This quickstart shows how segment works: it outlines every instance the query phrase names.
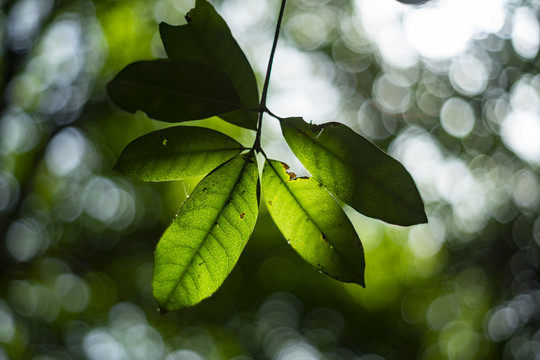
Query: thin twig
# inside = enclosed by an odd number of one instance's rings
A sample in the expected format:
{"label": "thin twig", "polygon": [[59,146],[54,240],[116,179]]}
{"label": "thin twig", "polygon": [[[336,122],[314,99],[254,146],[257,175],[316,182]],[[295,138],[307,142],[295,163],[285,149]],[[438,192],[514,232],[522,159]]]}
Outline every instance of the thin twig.
{"label": "thin twig", "polygon": [[259,115],[256,138],[253,147],[256,151],[261,151],[260,141],[262,129],[262,121],[264,112],[268,110],[266,106],[266,102],[272,67],[273,63],[278,40],[285,7],[286,3],[286,0],[282,0],[275,31],[273,43],[270,55],[266,73],[265,80],[263,87],[259,109],[261,109]]}

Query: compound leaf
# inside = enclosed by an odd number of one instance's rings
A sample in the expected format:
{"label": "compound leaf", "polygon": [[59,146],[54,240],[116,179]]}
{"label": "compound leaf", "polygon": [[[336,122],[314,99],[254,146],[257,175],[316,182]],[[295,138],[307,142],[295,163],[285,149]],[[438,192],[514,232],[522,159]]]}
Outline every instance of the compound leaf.
{"label": "compound leaf", "polygon": [[262,176],[264,197],[269,213],[284,236],[293,248],[309,263],[324,273],[338,280],[346,282],[353,282],[364,286],[364,274],[365,264],[363,248],[359,238],[352,225],[343,210],[326,189],[319,184],[314,178],[298,178],[292,173],[287,173],[288,165],[270,159],[264,166]]}
{"label": "compound leaf", "polygon": [[383,220],[390,223],[405,226],[427,222],[423,203],[413,179],[403,166],[372,143],[343,124],[333,122],[320,125],[307,124],[300,118],[288,118],[281,121],[282,132],[291,149],[314,178],[324,186],[339,199],[365,215]]}
{"label": "compound leaf", "polygon": [[258,213],[258,170],[254,153],[239,155],[220,166],[209,174],[196,186],[191,195],[182,206],[177,216],[161,238],[156,248],[153,279],[153,293],[161,309],[169,311],[196,304],[210,296],[217,290],[234,267],[254,228]]}
{"label": "compound leaf", "polygon": [[155,131],[140,137],[131,142],[123,151],[116,165],[115,169],[126,175],[136,179],[147,181],[156,181],[179,180],[197,176],[204,176],[216,167],[243,151],[244,147],[235,140],[217,131],[205,128],[190,126],[177,126]]}
{"label": "compound leaf", "polygon": [[108,85],[108,93],[113,102],[123,109],[133,113],[138,110],[145,112],[149,117],[166,122],[178,122],[201,119],[225,113],[241,107],[239,98],[233,85],[224,73],[212,65],[186,60],[167,61],[163,60],[143,61],[133,63],[124,68]]}
{"label": "compound leaf", "polygon": [[223,119],[239,126],[255,130],[257,123],[257,112],[244,109],[247,108],[256,109],[259,104],[257,84],[253,71],[245,55],[233,37],[229,28],[221,16],[217,13],[212,5],[205,0],[197,0],[195,7],[186,15],[187,25],[173,26],[164,23],[160,23],[160,32],[165,49],[170,59],[191,60],[211,64],[223,71],[231,81],[237,92],[240,100],[244,108],[234,112],[220,115]]}

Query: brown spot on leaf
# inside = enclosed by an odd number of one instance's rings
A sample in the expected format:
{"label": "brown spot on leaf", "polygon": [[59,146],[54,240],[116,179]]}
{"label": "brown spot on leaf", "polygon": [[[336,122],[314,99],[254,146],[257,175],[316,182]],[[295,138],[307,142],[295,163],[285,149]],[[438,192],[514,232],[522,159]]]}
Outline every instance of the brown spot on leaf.
{"label": "brown spot on leaf", "polygon": [[240,219],[243,219],[245,215],[245,212],[244,212],[240,214]]}
{"label": "brown spot on leaf", "polygon": [[297,176],[294,172],[287,172],[287,173],[289,176],[289,180],[294,180],[298,177]]}
{"label": "brown spot on leaf", "polygon": [[284,168],[286,172],[289,177],[289,181],[299,179],[308,179],[310,178],[305,176],[301,177],[298,177],[295,173],[291,171],[286,171],[290,169],[290,167],[285,163],[281,162],[281,163]]}

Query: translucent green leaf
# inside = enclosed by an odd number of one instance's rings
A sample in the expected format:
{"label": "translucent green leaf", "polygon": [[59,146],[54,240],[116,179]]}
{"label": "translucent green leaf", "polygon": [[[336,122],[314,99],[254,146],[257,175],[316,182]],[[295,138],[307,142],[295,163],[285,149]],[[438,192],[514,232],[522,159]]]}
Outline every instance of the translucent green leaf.
{"label": "translucent green leaf", "polygon": [[[204,0],[197,0],[195,8],[190,11],[186,17],[188,24],[180,26],[172,26],[165,23],[160,23],[160,33],[168,56],[172,59],[185,59],[212,64],[224,72],[232,82],[244,107],[254,109],[258,108],[259,102],[257,84],[253,71],[245,55],[233,37],[227,25],[211,4]],[[256,129],[258,112],[241,109],[231,113],[219,115],[225,120],[237,125],[251,129]]]}
{"label": "translucent green leaf", "polygon": [[155,61],[143,61],[132,63],[122,70],[108,85],[108,93],[113,102],[126,111],[133,112],[140,110],[146,113],[149,117],[166,122],[178,122],[201,119],[225,113],[241,107],[235,88],[227,77],[219,69],[210,65],[187,60],[166,61],[157,60]]}
{"label": "translucent green leaf", "polygon": [[359,238],[355,231],[353,226],[339,205],[324,187],[319,184],[314,178],[298,178],[292,173],[287,173],[288,166],[279,162],[271,160],[265,163],[262,176],[264,200],[271,216],[278,227],[291,246],[309,263],[324,273],[338,280],[346,282],[353,282],[364,286],[364,274],[365,264],[363,248]]}
{"label": "translucent green leaf", "polygon": [[217,131],[205,128],[188,126],[178,126],[155,131],[138,138],[131,142],[123,151],[114,169],[130,177],[146,181],[155,181],[178,180],[196,176],[204,176],[216,167],[240,153],[245,148],[233,139]]}
{"label": "translucent green leaf", "polygon": [[187,306],[191,306],[210,296],[217,290],[234,267],[254,228],[258,213],[258,170],[254,153],[247,155],[239,155],[219,167],[209,174],[196,186],[191,195],[182,206],[176,218],[160,239],[155,252],[153,284],[153,292],[162,310],[174,310]]}
{"label": "translucent green leaf", "polygon": [[423,203],[413,179],[403,166],[372,143],[343,124],[333,122],[320,125],[307,124],[300,118],[288,118],[281,121],[282,132],[287,142],[295,154],[310,173],[339,199],[365,215],[383,220],[390,223],[405,226],[427,222]]}

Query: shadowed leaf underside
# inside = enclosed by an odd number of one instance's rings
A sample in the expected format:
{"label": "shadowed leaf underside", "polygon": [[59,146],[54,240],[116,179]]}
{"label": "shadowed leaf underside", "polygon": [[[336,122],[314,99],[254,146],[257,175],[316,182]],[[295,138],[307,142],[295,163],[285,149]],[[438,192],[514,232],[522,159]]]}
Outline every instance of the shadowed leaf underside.
{"label": "shadowed leaf underside", "polygon": [[244,150],[244,147],[235,140],[217,131],[205,128],[190,126],[178,126],[155,131],[140,137],[131,142],[123,151],[116,165],[115,169],[133,178],[146,181],[156,181],[179,180],[197,176],[204,176],[222,163],[232,158]]}
{"label": "shadowed leaf underside", "polygon": [[220,115],[221,118],[236,125],[250,129],[255,130],[257,126],[258,113],[249,109],[256,109],[259,104],[259,97],[255,75],[245,55],[234,38],[228,26],[222,17],[217,13],[212,5],[204,0],[197,0],[194,8],[186,16],[187,24],[175,27],[165,23],[160,23],[160,33],[166,52],[170,59],[177,60],[189,60],[208,64],[217,67],[228,77],[236,91],[243,108],[232,112]]}

